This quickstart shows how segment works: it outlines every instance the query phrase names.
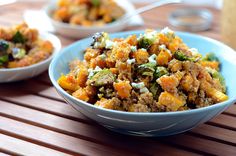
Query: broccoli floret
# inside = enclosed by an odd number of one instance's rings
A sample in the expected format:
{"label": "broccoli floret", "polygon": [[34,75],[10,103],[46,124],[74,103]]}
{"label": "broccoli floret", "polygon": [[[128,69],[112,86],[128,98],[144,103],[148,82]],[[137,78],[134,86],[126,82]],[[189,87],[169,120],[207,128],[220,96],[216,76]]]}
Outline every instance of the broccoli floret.
{"label": "broccoli floret", "polygon": [[219,62],[219,60],[214,53],[210,53],[206,54],[206,56],[201,60],[206,61],[215,61]]}
{"label": "broccoli floret", "polygon": [[184,54],[181,50],[177,50],[174,54],[174,58],[178,60],[183,61],[189,60],[189,57]]}
{"label": "broccoli floret", "polygon": [[154,82],[152,83],[151,84],[149,89],[152,94],[153,94],[154,99],[158,99],[158,98],[162,91],[162,89],[158,83]]}
{"label": "broccoli floret", "polygon": [[138,66],[137,72],[142,75],[145,76],[149,76],[153,77],[153,73],[155,72],[156,65],[152,63],[148,63]]}
{"label": "broccoli floret", "polygon": [[0,56],[0,64],[1,66],[5,63],[9,61],[9,58],[7,54],[6,55]]}
{"label": "broccoli floret", "polygon": [[150,32],[143,35],[140,35],[139,39],[138,40],[138,47],[141,48],[147,49],[155,42],[156,38],[156,33],[154,32]]}
{"label": "broccoli floret", "polygon": [[97,87],[111,84],[115,81],[115,77],[109,69],[104,69],[98,72],[92,77],[90,82],[92,86],[96,86]]}
{"label": "broccoli floret", "polygon": [[196,56],[190,57],[184,54],[183,51],[179,50],[177,50],[174,54],[174,56],[173,54],[174,58],[180,61],[191,61],[195,62],[199,60],[201,56]]}
{"label": "broccoli floret", "polygon": [[0,52],[4,52],[8,50],[9,47],[9,43],[6,41],[1,39],[0,42]]}
{"label": "broccoli floret", "polygon": [[93,37],[92,36],[93,40],[93,41],[91,45],[92,47],[102,49],[106,47],[106,41],[109,40],[109,35],[107,33],[103,32],[98,32],[100,33],[95,33]]}
{"label": "broccoli floret", "polygon": [[98,7],[100,4],[100,0],[91,0],[92,5],[96,7]]}
{"label": "broccoli floret", "polygon": [[154,72],[154,77],[157,79],[164,75],[167,75],[169,73],[167,69],[167,68],[160,66],[158,68],[157,66],[155,73]]}
{"label": "broccoli floret", "polygon": [[20,43],[24,44],[26,41],[25,36],[24,38],[23,34],[21,34],[18,30],[13,37],[12,40],[14,43]]}

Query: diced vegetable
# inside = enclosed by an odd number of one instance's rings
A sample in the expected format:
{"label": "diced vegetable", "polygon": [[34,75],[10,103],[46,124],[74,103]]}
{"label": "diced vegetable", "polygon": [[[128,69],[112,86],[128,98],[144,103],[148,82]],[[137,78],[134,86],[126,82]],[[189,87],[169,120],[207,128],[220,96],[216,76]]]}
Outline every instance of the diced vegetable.
{"label": "diced vegetable", "polygon": [[147,51],[144,49],[139,49],[138,51],[134,53],[135,61],[136,59],[137,64],[143,64],[147,62],[148,60],[149,55]]}
{"label": "diced vegetable", "polygon": [[138,70],[137,68],[138,74],[140,74],[144,76],[149,76],[153,77],[153,72],[154,74],[156,65],[152,63],[148,63],[138,66]]}
{"label": "diced vegetable", "polygon": [[71,95],[81,100],[88,102],[89,100],[89,96],[84,88],[79,88],[79,89],[75,91],[75,92]]}
{"label": "diced vegetable", "polygon": [[224,77],[216,70],[211,68],[206,68],[208,72],[209,72],[213,79],[217,79],[221,82],[220,83],[224,89],[224,92],[226,90],[226,86]]}
{"label": "diced vegetable", "polygon": [[115,77],[112,72],[108,69],[104,69],[100,71],[95,74],[91,79],[91,85],[94,86],[98,87],[101,86],[111,84],[115,81]]}
{"label": "diced vegetable", "polygon": [[215,61],[219,62],[219,60],[214,53],[209,53],[207,54],[206,55],[206,56],[201,59],[204,61]]}
{"label": "diced vegetable", "polygon": [[161,50],[157,57],[156,58],[157,64],[163,66],[168,64],[172,57],[171,53],[169,51],[165,50]]}
{"label": "diced vegetable", "polygon": [[174,58],[181,61],[185,61],[189,60],[189,57],[184,54],[181,50],[177,50],[174,54]]}
{"label": "diced vegetable", "polygon": [[80,69],[77,74],[76,76],[77,82],[80,87],[84,87],[88,77],[88,73],[87,69],[83,68],[80,68]]}
{"label": "diced vegetable", "polygon": [[92,5],[96,7],[98,7],[100,4],[100,0],[91,0]]}
{"label": "diced vegetable", "polygon": [[76,91],[78,88],[78,86],[71,82],[67,79],[67,76],[63,75],[58,79],[58,83],[63,89],[71,91]]}
{"label": "diced vegetable", "polygon": [[129,81],[121,81],[113,84],[114,88],[117,92],[117,94],[120,95],[118,96],[122,98],[126,98],[130,97],[130,92],[132,88]]}
{"label": "diced vegetable", "polygon": [[193,85],[194,80],[191,74],[186,74],[181,81],[181,86],[185,91],[190,92],[191,92],[192,88],[193,89],[192,85]]}
{"label": "diced vegetable", "polygon": [[154,43],[156,39],[156,35],[155,32],[149,32],[147,33],[143,34],[145,35],[140,36],[140,38],[138,40],[138,47],[141,48],[147,49]]}
{"label": "diced vegetable", "polygon": [[136,35],[132,35],[128,37],[125,41],[126,42],[130,45],[134,47],[136,47],[137,43],[138,43]]}
{"label": "diced vegetable", "polygon": [[149,89],[151,93],[152,93],[154,98],[157,98],[160,94],[162,90],[159,84],[155,82],[151,83],[151,84]]}
{"label": "diced vegetable", "polygon": [[164,75],[167,75],[169,73],[167,69],[167,68],[160,66],[159,65],[156,69],[155,74],[154,72],[154,77],[157,79]]}
{"label": "diced vegetable", "polygon": [[0,52],[4,52],[8,50],[7,49],[9,48],[9,43],[6,41],[1,39],[0,42]]}
{"label": "diced vegetable", "polygon": [[182,98],[178,97],[173,94],[169,93],[165,91],[166,92],[162,92],[159,97],[158,101],[158,105],[163,105],[165,106],[172,111],[176,111],[181,107],[185,105],[186,101],[185,102]]}
{"label": "diced vegetable", "polygon": [[176,88],[179,84],[179,80],[173,75],[169,76],[163,76],[158,79],[157,78],[157,83],[161,85],[159,86],[161,86],[163,90],[173,93],[174,92],[176,92],[177,88]]}
{"label": "diced vegetable", "polygon": [[219,91],[214,88],[210,87],[211,88],[207,88],[206,93],[206,94],[214,100],[214,102],[222,102],[227,100],[228,98],[228,96],[220,91]]}
{"label": "diced vegetable", "polygon": [[97,48],[101,49],[106,47],[106,41],[109,40],[109,35],[107,33],[103,32],[98,32],[100,33],[95,33],[93,37],[92,36],[93,40],[93,41],[91,45],[92,46],[95,48]]}
{"label": "diced vegetable", "polygon": [[25,49],[17,48],[13,48],[12,51],[12,55],[14,59],[19,59],[23,58],[26,54],[26,53]]}
{"label": "diced vegetable", "polygon": [[190,57],[188,56],[183,53],[183,51],[179,50],[177,50],[174,54],[174,58],[181,61],[191,61],[195,62],[199,60],[201,57],[201,55],[195,54],[194,53],[192,57]]}
{"label": "diced vegetable", "polygon": [[23,34],[18,31],[17,31],[13,37],[12,40],[14,43],[20,43],[24,44],[26,41],[25,36],[24,38]]}
{"label": "diced vegetable", "polygon": [[8,62],[9,58],[8,55],[2,55],[4,56],[0,56],[0,65],[2,65],[7,62]]}
{"label": "diced vegetable", "polygon": [[220,66],[219,62],[215,61],[200,61],[200,64],[205,67],[209,67],[216,70],[219,70],[219,64]]}

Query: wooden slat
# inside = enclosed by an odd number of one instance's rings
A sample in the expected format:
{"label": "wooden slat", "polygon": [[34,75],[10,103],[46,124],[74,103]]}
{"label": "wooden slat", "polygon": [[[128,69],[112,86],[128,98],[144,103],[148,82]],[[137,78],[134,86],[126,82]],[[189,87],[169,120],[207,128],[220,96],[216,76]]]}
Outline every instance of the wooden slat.
{"label": "wooden slat", "polygon": [[[31,151],[25,151],[24,146],[28,146],[30,150],[36,148],[34,153],[41,152],[48,150],[55,152],[71,154],[102,155],[164,155],[195,155],[199,154],[208,155],[235,155],[236,135],[236,125],[234,121],[236,116],[235,105],[232,106],[223,113],[206,124],[201,125],[193,130],[184,134],[162,138],[141,138],[122,135],[108,131],[95,123],[89,120],[69,106],[56,92],[52,86],[46,71],[37,78],[16,83],[6,84],[0,84],[0,112],[1,116],[0,121],[0,138],[0,152],[12,155],[19,153],[26,155],[31,155],[31,153],[23,153]],[[159,8],[143,14],[145,25],[140,27],[132,26],[125,29],[128,30],[150,28],[161,28],[168,26],[174,30],[180,30],[170,25],[167,20],[168,14],[177,8],[184,7],[191,7],[184,5],[171,5]],[[23,13],[25,9],[37,9],[42,7],[46,1],[36,1],[32,3],[28,1],[21,1],[16,4],[3,7],[0,10],[1,17],[0,22],[1,25],[9,25],[17,23],[21,21]],[[210,37],[215,39],[220,40],[220,27],[218,21],[220,20],[219,11],[215,9],[205,7],[213,13],[214,19],[211,30],[198,33],[198,34]],[[62,42],[63,48],[76,40],[65,38],[59,35]],[[18,147],[12,146],[13,141]],[[2,146],[4,142],[8,143]]]}
{"label": "wooden slat", "polygon": [[236,124],[235,120],[236,121],[235,117],[230,116],[223,114],[220,115],[216,118],[215,118],[209,122],[211,124],[221,126],[225,128],[232,129],[232,130],[236,130]]}
{"label": "wooden slat", "polygon": [[[173,152],[178,153],[178,150],[174,148],[168,147],[165,146],[158,143],[153,142],[151,143],[146,142],[148,146],[144,149],[142,148],[143,144],[137,140],[133,140],[133,141],[123,137],[124,138],[117,137],[117,135],[112,133],[110,133],[110,131],[103,129],[105,128],[93,127],[95,126],[79,123],[69,120],[62,119],[58,117],[48,114],[43,113],[38,111],[32,110],[18,106],[10,104],[11,103],[2,102],[2,108],[0,111],[1,114],[3,114],[7,115],[12,118],[20,120],[24,120],[24,122],[28,123],[52,130],[69,135],[71,135],[77,137],[86,137],[87,139],[88,140],[103,143],[108,145],[109,144],[113,146],[117,146],[125,148],[129,148],[135,151],[146,152],[149,154],[155,152],[158,147],[161,147],[160,152],[161,150],[170,148],[172,149],[170,153]],[[117,140],[113,143],[112,140]],[[96,134],[99,133],[99,135]],[[136,147],[141,147],[139,148]]]}
{"label": "wooden slat", "polygon": [[86,117],[74,109],[69,105],[65,103],[49,99],[44,98],[34,95],[31,94],[18,91],[12,92],[11,90],[7,90],[0,88],[0,99],[6,100],[10,102],[17,103],[17,104],[32,108],[42,111],[57,115],[63,117],[80,121],[89,122],[90,122],[87,117]]}
{"label": "wooden slat", "polygon": [[192,136],[184,134],[182,134],[178,135],[164,138],[162,140],[170,143],[180,145],[186,147],[192,146],[191,147],[191,148],[196,149],[200,149],[205,152],[210,154],[217,155],[236,155],[236,150],[235,146],[233,146],[221,143],[214,141],[204,139],[197,137]]}
{"label": "wooden slat", "polygon": [[132,153],[131,152],[119,150],[114,148],[110,148],[110,147],[97,144],[80,139],[69,136],[59,133],[42,128],[30,125],[10,119],[1,116],[0,121],[0,125],[2,133],[5,133],[12,136],[27,140],[28,141],[40,144],[58,150],[71,154],[75,154],[96,155],[128,155],[136,155]]}
{"label": "wooden slat", "polygon": [[0,147],[5,149],[6,150],[10,151],[14,153],[16,153],[20,155],[25,155],[40,156],[44,155],[59,156],[66,156],[69,154],[64,153],[44,147],[31,143],[12,137],[6,135],[0,134]]}
{"label": "wooden slat", "polygon": [[199,134],[206,137],[206,136],[214,140],[216,140],[233,145],[234,145],[236,149],[236,131],[226,129],[210,125],[204,124],[201,125],[191,131],[191,133],[198,134]]}

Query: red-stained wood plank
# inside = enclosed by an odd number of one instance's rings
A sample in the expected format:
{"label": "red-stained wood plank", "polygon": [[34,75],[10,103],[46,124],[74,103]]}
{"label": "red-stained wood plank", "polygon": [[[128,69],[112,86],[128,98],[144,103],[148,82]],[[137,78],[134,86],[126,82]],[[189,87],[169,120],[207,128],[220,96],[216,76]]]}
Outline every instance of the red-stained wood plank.
{"label": "red-stained wood plank", "polygon": [[130,152],[117,149],[90,142],[77,138],[76,138],[56,132],[42,128],[30,125],[10,119],[1,116],[0,121],[1,132],[10,135],[24,139],[28,141],[47,146],[47,147],[62,151],[67,153],[74,154],[95,155],[137,155],[135,154]]}
{"label": "red-stained wood plank", "polygon": [[0,147],[4,149],[13,152],[11,153],[16,153],[20,155],[32,155],[36,156],[43,155],[60,156],[69,156],[69,154],[64,153],[48,148],[41,146],[25,141],[11,137],[6,135],[0,134]]}

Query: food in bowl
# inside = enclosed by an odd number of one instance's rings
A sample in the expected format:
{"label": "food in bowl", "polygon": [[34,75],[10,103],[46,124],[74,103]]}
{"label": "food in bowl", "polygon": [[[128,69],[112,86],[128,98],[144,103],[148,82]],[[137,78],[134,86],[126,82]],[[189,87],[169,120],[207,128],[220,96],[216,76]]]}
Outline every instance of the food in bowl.
{"label": "food in bowl", "polygon": [[125,14],[125,10],[121,7],[113,0],[58,0],[57,4],[57,8],[53,11],[52,16],[54,20],[74,25],[89,26],[102,26],[105,24],[110,23],[115,21],[121,17]]}
{"label": "food in bowl", "polygon": [[93,37],[93,41],[90,47],[85,50],[83,61],[79,60],[74,60],[69,64],[70,72],[66,75],[62,75],[58,80],[58,84],[69,93],[76,98],[90,103],[96,106],[109,109],[132,112],[162,112],[188,110],[207,106],[228,100],[224,79],[220,73],[220,63],[218,59],[212,52],[203,57],[195,48],[189,48],[170,28],[165,28],[159,32],[148,29],[145,33],[138,36],[132,35],[125,38],[118,38],[110,39],[108,34],[104,32],[96,33]]}
{"label": "food in bowl", "polygon": [[50,57],[53,51],[53,46],[51,42],[46,40],[42,40],[39,36],[38,31],[35,29],[30,29],[26,23],[23,23],[9,28],[0,27],[0,68],[15,68],[29,66],[35,64],[44,60]]}
{"label": "food in bowl", "polygon": [[102,26],[105,24],[110,23],[115,21],[121,17],[125,14],[125,10],[121,7],[113,0],[58,0],[57,5],[57,9],[53,11],[52,16],[54,20],[74,25],[89,26]]}

